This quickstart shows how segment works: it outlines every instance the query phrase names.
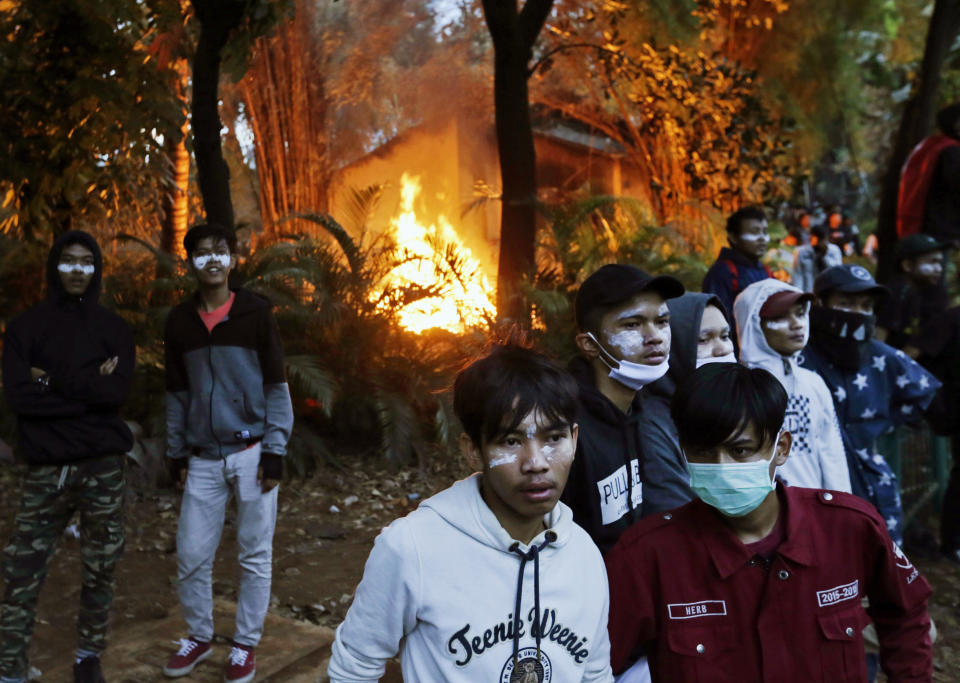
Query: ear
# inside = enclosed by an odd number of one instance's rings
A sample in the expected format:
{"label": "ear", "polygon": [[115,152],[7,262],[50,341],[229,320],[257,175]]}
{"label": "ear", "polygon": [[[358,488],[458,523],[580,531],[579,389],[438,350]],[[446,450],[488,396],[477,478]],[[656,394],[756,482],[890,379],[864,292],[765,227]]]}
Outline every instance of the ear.
{"label": "ear", "polygon": [[792,434],[788,431],[783,431],[780,435],[775,454],[774,461],[775,465],[778,467],[782,466],[786,461],[789,455],[790,450],[792,446]]}
{"label": "ear", "polygon": [[459,445],[462,456],[470,463],[480,469],[485,469],[486,463],[483,462],[480,451],[469,436],[465,432],[460,434],[459,441]]}
{"label": "ear", "polygon": [[599,357],[600,351],[596,342],[592,339],[590,335],[582,331],[575,336],[575,343],[582,354],[588,358],[594,359]]}
{"label": "ear", "polygon": [[573,447],[575,453],[579,432],[579,426],[576,422],[571,425],[571,432]]}
{"label": "ear", "polygon": [[237,258],[236,254],[232,253],[231,252],[230,269],[232,270],[236,269],[237,263]]}
{"label": "ear", "polygon": [[903,259],[900,264],[901,270],[909,274],[912,274],[914,270],[915,264],[913,259]]}

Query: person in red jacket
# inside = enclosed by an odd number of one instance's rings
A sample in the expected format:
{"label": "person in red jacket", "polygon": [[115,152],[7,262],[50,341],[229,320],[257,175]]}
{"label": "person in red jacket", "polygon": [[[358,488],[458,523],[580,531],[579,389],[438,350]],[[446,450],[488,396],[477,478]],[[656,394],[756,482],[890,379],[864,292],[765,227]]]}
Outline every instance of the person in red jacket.
{"label": "person in red jacket", "polygon": [[775,485],[775,471],[788,457],[793,437],[782,428],[788,398],[780,382],[765,370],[718,362],[701,367],[678,388],[671,411],[690,470],[691,488],[701,497],[678,509],[642,520],[626,532],[605,559],[611,593],[609,627],[613,671],[620,672],[640,647],[648,654],[653,682],[694,681],[867,682],[862,631],[872,618],[879,636],[881,665],[891,682],[932,681],[932,652],[927,605],[931,587],[888,535],[884,522],[869,503],[846,493]]}
{"label": "person in red jacket", "polygon": [[925,233],[940,241],[960,239],[960,101],[937,112],[936,121],[940,132],[927,137],[913,149],[902,169],[898,196],[897,219],[897,235],[901,240],[912,234]]}

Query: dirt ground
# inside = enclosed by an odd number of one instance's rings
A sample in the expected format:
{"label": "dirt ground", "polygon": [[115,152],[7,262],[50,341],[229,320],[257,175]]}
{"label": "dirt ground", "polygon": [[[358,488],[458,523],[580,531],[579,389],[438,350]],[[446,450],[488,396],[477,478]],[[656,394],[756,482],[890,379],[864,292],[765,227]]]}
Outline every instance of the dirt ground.
{"label": "dirt ground", "polygon": [[[276,615],[336,628],[347,610],[367,555],[379,530],[393,519],[407,513],[432,493],[448,485],[457,473],[449,471],[423,475],[409,470],[385,473],[369,463],[340,470],[325,470],[308,480],[293,480],[282,485],[274,551],[274,573],[271,609]],[[126,511],[127,549],[119,566],[111,629],[115,633],[144,620],[162,619],[177,613],[175,545],[178,496],[172,489],[129,491]],[[65,535],[51,564],[38,609],[38,621],[30,653],[30,664],[41,671],[68,656],[75,646],[74,626],[79,595],[79,541]],[[935,681],[960,682],[960,568],[918,552],[910,556],[935,588],[930,610],[940,632],[935,650]],[[229,515],[214,570],[214,595],[233,600],[237,589],[236,550],[232,520]],[[0,539],[8,538],[19,501],[19,469],[0,465]],[[392,663],[384,681],[400,682],[399,667]],[[217,636],[230,637],[232,624],[216,624]]]}

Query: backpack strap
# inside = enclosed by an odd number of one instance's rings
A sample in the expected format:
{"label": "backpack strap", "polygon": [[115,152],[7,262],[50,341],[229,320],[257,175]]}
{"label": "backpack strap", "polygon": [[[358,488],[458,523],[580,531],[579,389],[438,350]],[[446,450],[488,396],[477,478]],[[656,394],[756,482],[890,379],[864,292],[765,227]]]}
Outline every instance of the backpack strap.
{"label": "backpack strap", "polygon": [[732,277],[731,286],[732,291],[735,295],[739,290],[738,283],[738,267],[732,260],[728,259],[724,259],[724,262],[729,270]]}

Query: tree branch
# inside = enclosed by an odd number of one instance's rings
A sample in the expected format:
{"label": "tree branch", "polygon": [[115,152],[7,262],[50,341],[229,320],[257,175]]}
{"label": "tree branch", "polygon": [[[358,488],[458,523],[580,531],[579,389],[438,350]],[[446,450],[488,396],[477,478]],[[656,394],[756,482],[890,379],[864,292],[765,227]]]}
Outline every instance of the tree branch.
{"label": "tree branch", "polygon": [[528,75],[532,76],[545,63],[554,55],[567,50],[585,48],[591,48],[603,54],[608,54],[619,57],[624,57],[621,54],[603,46],[592,43],[581,42],[583,43],[573,43],[561,45],[548,51],[539,58],[528,70]]}

